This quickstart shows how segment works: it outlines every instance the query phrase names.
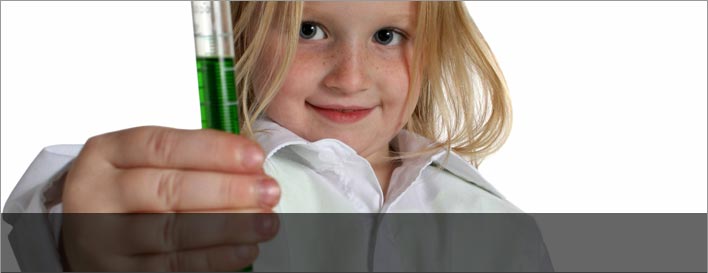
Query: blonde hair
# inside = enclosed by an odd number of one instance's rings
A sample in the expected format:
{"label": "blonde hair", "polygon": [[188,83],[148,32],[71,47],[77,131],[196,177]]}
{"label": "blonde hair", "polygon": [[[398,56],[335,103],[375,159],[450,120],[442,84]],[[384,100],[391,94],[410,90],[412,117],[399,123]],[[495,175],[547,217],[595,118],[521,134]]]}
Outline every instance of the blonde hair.
{"label": "blonde hair", "polygon": [[[508,138],[511,125],[511,105],[505,80],[493,54],[462,2],[418,2],[417,21],[411,77],[411,88],[421,87],[420,96],[411,117],[404,128],[427,138],[437,140],[437,144],[427,149],[398,157],[406,157],[435,152],[442,148],[456,152],[478,166],[484,158],[498,150]],[[254,136],[252,125],[281,87],[297,47],[303,7],[303,2],[232,2],[232,11],[234,22],[237,82],[241,104],[240,122],[243,135]],[[261,50],[267,46],[274,46],[281,55],[274,58],[279,63],[266,66],[259,65]],[[260,97],[255,96],[253,85],[255,77],[263,77],[265,85]],[[268,31],[281,31],[277,42],[273,45],[266,45],[265,38]],[[409,104],[416,99],[409,96]],[[265,72],[261,67],[271,67]]]}

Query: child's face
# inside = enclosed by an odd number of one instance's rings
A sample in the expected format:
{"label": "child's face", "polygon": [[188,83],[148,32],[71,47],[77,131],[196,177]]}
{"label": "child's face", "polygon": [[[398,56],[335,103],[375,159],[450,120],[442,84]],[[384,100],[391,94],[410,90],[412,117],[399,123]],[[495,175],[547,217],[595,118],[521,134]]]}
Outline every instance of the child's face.
{"label": "child's face", "polygon": [[[388,155],[388,143],[400,130],[412,113],[413,107],[406,106],[409,84],[409,65],[412,57],[415,22],[415,7],[413,2],[305,2],[303,19],[297,51],[282,88],[270,104],[266,112],[271,119],[309,141],[315,141],[325,138],[334,138],[345,142],[370,161]],[[412,95],[416,104],[419,90]],[[266,48],[265,58],[272,56]],[[260,89],[256,80],[256,93]]]}

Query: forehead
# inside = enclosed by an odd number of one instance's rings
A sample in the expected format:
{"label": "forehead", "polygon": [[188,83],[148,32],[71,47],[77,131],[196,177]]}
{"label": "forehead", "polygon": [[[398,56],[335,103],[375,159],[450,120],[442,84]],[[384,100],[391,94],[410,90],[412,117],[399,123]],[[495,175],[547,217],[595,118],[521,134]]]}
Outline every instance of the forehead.
{"label": "forehead", "polygon": [[342,17],[343,15],[360,14],[367,14],[371,16],[383,16],[398,19],[415,20],[415,15],[416,3],[407,1],[332,1],[322,2],[306,1],[304,4],[304,11],[305,15],[326,15]]}

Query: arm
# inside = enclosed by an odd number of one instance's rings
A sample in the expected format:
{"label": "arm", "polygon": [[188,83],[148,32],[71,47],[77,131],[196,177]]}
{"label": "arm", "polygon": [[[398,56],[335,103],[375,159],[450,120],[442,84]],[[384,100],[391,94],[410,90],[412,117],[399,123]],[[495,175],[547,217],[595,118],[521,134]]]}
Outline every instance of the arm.
{"label": "arm", "polygon": [[[20,269],[24,271],[62,271],[61,260],[57,251],[59,228],[61,224],[61,218],[59,214],[46,214],[51,210],[55,212],[61,212],[61,194],[63,186],[63,179],[71,163],[81,149],[83,145],[57,145],[44,148],[31,164],[12,192],[5,206],[2,219],[13,227],[9,234],[3,232],[3,251],[12,251]],[[4,259],[13,255],[3,255]]]}

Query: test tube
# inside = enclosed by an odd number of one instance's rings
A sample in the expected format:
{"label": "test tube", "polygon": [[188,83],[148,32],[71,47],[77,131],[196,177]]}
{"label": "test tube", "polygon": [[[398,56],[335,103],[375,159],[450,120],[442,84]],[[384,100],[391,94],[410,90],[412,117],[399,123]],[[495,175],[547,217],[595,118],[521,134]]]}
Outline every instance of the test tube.
{"label": "test tube", "polygon": [[234,79],[234,52],[233,29],[231,19],[230,5],[228,1],[192,1],[192,13],[199,88],[201,117],[202,128],[210,128],[238,134],[239,130],[237,92]]}
{"label": "test tube", "polygon": [[[238,109],[237,92],[234,79],[234,45],[230,6],[229,1],[192,1],[192,12],[199,90],[202,128],[208,128],[221,130],[239,135]],[[243,272],[252,272],[254,268],[250,265],[237,271]]]}

